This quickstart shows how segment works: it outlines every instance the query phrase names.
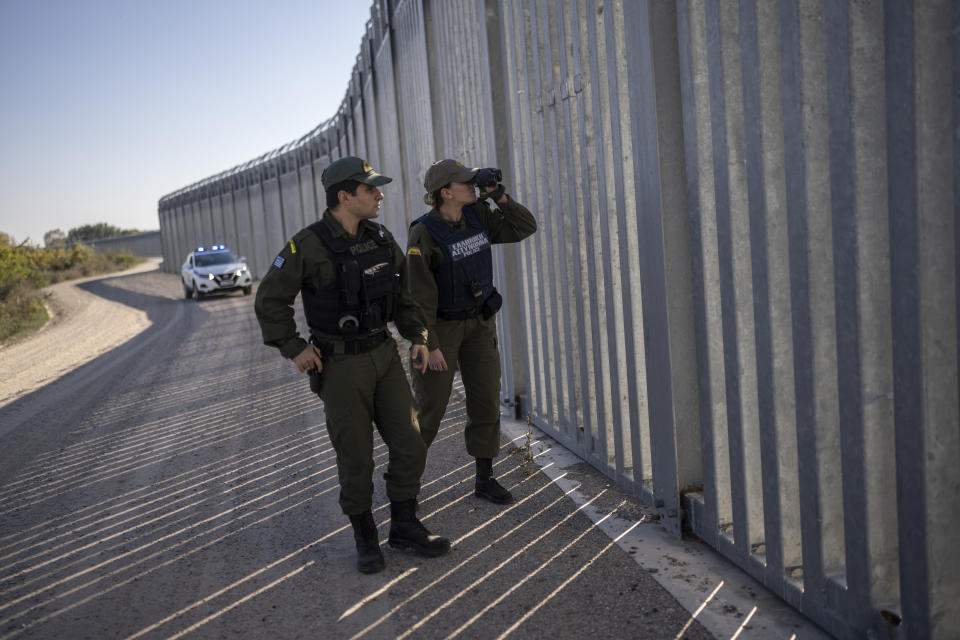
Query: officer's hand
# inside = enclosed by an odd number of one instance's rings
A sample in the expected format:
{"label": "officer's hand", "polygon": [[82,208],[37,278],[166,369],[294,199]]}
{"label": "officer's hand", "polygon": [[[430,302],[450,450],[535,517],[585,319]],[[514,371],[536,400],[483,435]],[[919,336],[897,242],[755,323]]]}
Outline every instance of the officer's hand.
{"label": "officer's hand", "polygon": [[323,366],[320,352],[312,343],[308,343],[305,349],[293,359],[293,361],[300,373],[315,369],[318,373],[322,372]]}
{"label": "officer's hand", "polygon": [[439,348],[429,352],[429,368],[434,371],[446,371],[448,367],[442,352]]}
{"label": "officer's hand", "polygon": [[507,200],[505,189],[501,183],[496,185],[483,187],[486,190],[485,197],[489,197],[499,204],[504,204]]}
{"label": "officer's hand", "polygon": [[421,373],[425,373],[428,365],[428,358],[429,356],[427,347],[424,345],[412,345],[411,350],[411,356],[412,366]]}

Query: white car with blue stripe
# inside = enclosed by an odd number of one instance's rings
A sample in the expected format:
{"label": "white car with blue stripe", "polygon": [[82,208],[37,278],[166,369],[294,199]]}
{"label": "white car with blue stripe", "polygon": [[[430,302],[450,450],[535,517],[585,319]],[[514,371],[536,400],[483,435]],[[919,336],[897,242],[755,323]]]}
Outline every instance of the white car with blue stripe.
{"label": "white car with blue stripe", "polygon": [[237,257],[235,253],[219,243],[208,247],[201,246],[189,253],[181,268],[181,276],[185,297],[199,300],[211,293],[227,292],[241,289],[245,296],[252,292],[252,278],[245,257]]}

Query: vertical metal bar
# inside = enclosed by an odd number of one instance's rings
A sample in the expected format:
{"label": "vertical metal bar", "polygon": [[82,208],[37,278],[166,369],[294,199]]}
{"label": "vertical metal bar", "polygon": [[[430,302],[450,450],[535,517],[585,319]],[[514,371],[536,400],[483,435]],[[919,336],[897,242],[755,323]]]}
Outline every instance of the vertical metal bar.
{"label": "vertical metal bar", "polygon": [[830,133],[829,160],[835,282],[839,413],[843,475],[843,493],[846,546],[846,581],[848,588],[849,614],[857,624],[865,624],[869,606],[869,572],[865,525],[867,521],[866,488],[864,484],[864,450],[862,412],[859,319],[859,298],[857,278],[857,239],[856,232],[851,101],[850,88],[850,31],[848,6],[842,3],[825,3],[824,20],[826,30],[828,118]]}
{"label": "vertical metal bar", "polygon": [[[823,25],[823,4],[817,0],[800,0],[799,15],[803,108],[804,185],[807,246],[803,249],[808,255],[810,326],[812,342],[813,424],[813,458],[817,464],[818,485],[810,488],[818,492],[820,509],[818,521],[809,524],[819,529],[819,547],[816,551],[822,558],[821,571],[829,578],[815,591],[805,587],[805,592],[811,601],[845,603],[846,584],[843,580],[846,564],[846,521],[844,515],[842,454],[839,447],[841,427],[839,404],[837,344],[838,336],[831,200],[830,129],[827,72],[828,67],[827,32]],[[805,547],[805,557],[814,551]]]}
{"label": "vertical metal bar", "polygon": [[[560,243],[563,253],[560,263],[563,283],[561,290],[566,311],[564,337],[566,383],[564,391],[566,415],[570,430],[576,430],[584,423],[583,400],[583,362],[590,352],[584,348],[585,342],[583,338],[584,296],[589,295],[590,283],[583,284],[582,270],[586,254],[579,249],[585,225],[580,222],[577,198],[581,183],[574,166],[574,160],[579,154],[580,141],[571,135],[570,145],[557,145],[558,201],[564,214],[561,219],[562,239]],[[566,86],[573,75],[570,68],[573,64],[571,57],[576,55],[576,39],[570,36],[570,1],[556,4],[552,20],[552,38],[557,44],[557,60],[558,72],[554,79],[556,84]],[[573,131],[576,118],[572,114],[576,107],[574,93],[565,93],[558,106],[562,108],[560,116],[560,131]]]}
{"label": "vertical metal bar", "polygon": [[919,266],[916,125],[915,99],[914,12],[911,2],[884,2],[884,38],[887,88],[885,105],[887,113],[888,201],[890,232],[890,266],[892,303],[894,390],[894,419],[896,426],[896,462],[899,517],[901,600],[905,629],[909,637],[930,637],[926,512],[924,481],[923,353],[918,272]]}
{"label": "vertical metal bar", "polygon": [[[853,201],[856,226],[858,318],[861,409],[866,520],[860,526],[867,534],[866,545],[869,587],[868,594],[871,609],[894,606],[899,598],[899,574],[897,566],[897,547],[898,541],[895,503],[889,499],[896,491],[895,475],[888,471],[895,466],[895,432],[892,369],[891,288],[889,262],[888,201],[885,175],[887,162],[883,132],[886,122],[883,51],[883,10],[878,2],[850,6],[850,45],[852,140],[856,190]],[[883,625],[878,615],[871,613],[876,625]]]}
{"label": "vertical metal bar", "polygon": [[646,375],[634,386],[634,394],[646,397],[647,414],[642,416],[638,413],[632,435],[633,479],[638,490],[643,484],[643,433],[648,434],[652,467],[652,498],[667,512],[666,526],[679,534],[679,496],[672,382],[673,378],[670,354],[664,247],[663,204],[661,189],[659,138],[660,116],[656,100],[658,87],[653,56],[666,45],[658,38],[671,39],[676,38],[676,17],[668,15],[658,22],[656,29],[669,27],[673,30],[654,36],[655,28],[651,22],[652,7],[646,2],[624,5],[626,43],[625,58],[629,63],[630,128],[632,165],[625,168],[637,176],[635,187],[626,197],[637,202],[635,214],[638,218],[637,236],[645,240],[642,250],[629,247],[630,252],[639,254],[638,276],[642,281],[641,296],[634,304],[642,304],[642,322],[630,322],[627,326],[642,334],[646,349],[641,352],[643,362],[634,364],[645,368]]}
{"label": "vertical metal bar", "polygon": [[[551,413],[561,430],[570,431],[576,428],[569,409],[570,354],[572,350],[568,340],[567,317],[569,282],[567,271],[566,239],[569,220],[567,216],[546,215],[542,218],[547,225],[547,257],[554,277],[550,278],[550,312],[552,323],[550,342],[553,399],[551,403]],[[565,176],[561,174],[558,120],[558,87],[560,80],[558,73],[558,41],[556,11],[557,3],[540,0],[537,11],[538,27],[540,88],[551,95],[551,99],[543,104],[542,119],[543,134],[541,150],[543,161],[541,165],[545,174],[550,177],[545,182],[546,202],[551,209],[563,210],[563,196],[557,186],[565,183]]]}
{"label": "vertical metal bar", "polygon": [[[641,432],[648,427],[648,413],[640,413],[641,402],[646,400],[646,379],[644,346],[644,326],[641,301],[641,278],[637,202],[633,195],[636,191],[634,173],[625,166],[628,159],[631,165],[634,157],[629,86],[631,82],[627,69],[626,38],[622,3],[618,2],[604,12],[609,55],[610,113],[613,147],[614,189],[617,215],[618,261],[616,265],[620,275],[620,298],[618,339],[623,356],[620,360],[621,402],[625,399],[627,405],[621,408],[621,420],[611,434],[616,458],[614,479],[627,486],[634,481],[634,464],[642,465]],[[673,451],[666,451],[664,460],[674,460]],[[633,489],[639,496],[638,483]],[[630,476],[626,475],[626,467],[630,467]],[[656,503],[664,505],[662,497]]]}
{"label": "vertical metal bar", "polygon": [[710,273],[714,269],[715,249],[714,210],[710,196],[710,186],[713,180],[712,159],[712,143],[709,126],[711,108],[708,94],[709,72],[706,63],[705,9],[701,0],[680,0],[678,7],[678,29],[681,90],[683,109],[687,197],[690,225],[691,262],[693,278],[695,327],[703,463],[704,499],[702,518],[697,519],[695,511],[690,514],[696,534],[715,547],[719,545],[721,528],[730,518],[726,441],[722,431],[725,421],[719,408],[724,402],[723,387],[715,380],[720,358],[715,339],[717,328],[711,320],[717,305],[715,279]]}
{"label": "vertical metal bar", "polygon": [[796,405],[794,373],[792,302],[790,294],[789,227],[786,205],[785,142],[781,68],[781,37],[778,6],[768,2],[757,2],[758,65],[763,134],[763,160],[765,204],[765,254],[760,267],[767,272],[769,308],[771,375],[771,408],[775,417],[776,450],[763,454],[771,457],[777,472],[779,519],[765,525],[768,536],[774,526],[778,528],[780,560],[779,565],[767,571],[770,581],[779,586],[781,595],[799,607],[802,591],[794,582],[786,580],[784,567],[802,565],[801,517],[799,504]]}
{"label": "vertical metal bar", "polygon": [[[567,247],[570,219],[567,215],[550,215],[549,251],[551,259],[551,270],[557,277],[551,278],[552,300],[555,388],[553,410],[562,429],[569,432],[576,429],[575,411],[571,411],[571,362],[573,347],[570,341],[569,320],[566,310],[572,307],[570,298],[571,287],[566,265],[570,258]],[[562,103],[556,90],[562,81],[559,67],[561,61],[557,14],[558,4],[553,2],[541,2],[539,14],[541,18],[541,86],[554,95],[549,106],[543,110],[545,134],[543,151],[545,172],[552,177],[546,181],[549,201],[557,211],[569,211],[561,185],[566,184],[569,178],[562,172],[562,129],[559,125]]]}
{"label": "vertical metal bar", "polygon": [[[555,308],[555,284],[552,278],[543,278],[543,269],[538,269],[538,301],[540,308],[539,334],[534,338],[540,342],[541,390],[543,401],[540,411],[542,419],[553,425],[562,432],[564,426],[558,422],[555,411],[557,392],[553,358],[556,353]],[[541,0],[530,0],[526,6],[525,21],[528,42],[534,45],[526,47],[528,73],[533,91],[537,94],[543,93],[545,83],[541,71],[543,65],[541,57],[544,46],[540,14]],[[542,104],[537,114],[531,118],[531,164],[540,167],[540,172],[549,175],[546,163],[545,145],[547,136],[545,108]],[[549,265],[551,261],[550,246],[552,239],[554,221],[552,215],[541,216],[541,223],[536,239],[537,265]],[[530,181],[531,188],[536,184],[538,211],[548,210],[550,199],[548,181],[535,178]]]}
{"label": "vertical metal bar", "polygon": [[[533,277],[534,295],[538,311],[536,329],[533,339],[537,346],[538,376],[540,384],[537,411],[542,421],[555,425],[552,409],[555,392],[550,365],[552,333],[552,305],[551,284],[539,265],[549,264],[549,256],[546,246],[550,239],[551,227],[549,216],[541,215],[538,233],[534,237],[534,262],[531,273]],[[524,70],[528,79],[529,95],[539,95],[543,86],[540,75],[540,64],[537,52],[541,47],[537,16],[537,0],[529,0],[523,7]],[[540,115],[530,114],[527,156],[528,165],[542,167],[542,146],[544,138],[542,111]],[[529,174],[527,182],[529,191],[536,190],[535,206],[537,211],[546,211],[547,198],[543,196],[544,181]],[[527,43],[536,43],[536,46],[527,46]]]}
{"label": "vertical metal bar", "polygon": [[[808,251],[803,134],[803,94],[799,20],[796,3],[792,0],[782,0],[779,5],[784,149],[785,201],[788,228],[791,310],[794,362],[794,377],[798,458],[806,463],[798,465],[799,510],[803,517],[800,522],[802,545],[802,582],[805,600],[814,599],[823,591],[823,564],[821,551],[819,482],[814,403],[810,294]],[[785,579],[794,577],[785,565]]]}
{"label": "vertical metal bar", "polygon": [[597,351],[604,394],[597,400],[602,406],[602,418],[585,433],[584,448],[588,455],[598,456],[605,468],[608,458],[608,449],[605,429],[620,419],[616,414],[614,397],[619,391],[618,369],[617,326],[615,308],[616,293],[612,279],[612,266],[608,251],[614,246],[610,234],[610,222],[614,215],[609,206],[609,182],[604,141],[610,137],[604,127],[609,121],[609,114],[604,111],[605,102],[603,98],[608,88],[603,81],[606,70],[606,49],[601,44],[604,26],[602,15],[598,20],[596,0],[588,0],[584,24],[588,35],[590,58],[590,113],[593,132],[597,141],[591,150],[590,162],[594,170],[591,174],[591,183],[596,185],[591,219],[597,222],[600,232],[595,238],[593,249],[597,269],[595,285],[603,292],[597,296],[599,317]]}
{"label": "vertical metal bar", "polygon": [[[909,637],[949,638],[960,628],[960,583],[955,572],[960,560],[955,534],[960,522],[960,428],[960,381],[958,377],[958,272],[960,243],[957,189],[958,110],[958,39],[960,35],[960,3],[940,1],[885,6],[886,72],[895,95],[887,94],[887,146],[890,162],[888,179],[893,315],[893,345],[898,517],[900,540],[901,601],[904,632]],[[953,130],[952,140],[942,134]]]}
{"label": "vertical metal bar", "polygon": [[728,428],[734,540],[738,564],[745,565],[750,543],[748,492],[745,470],[743,422],[741,403],[740,352],[736,295],[733,215],[731,211],[730,188],[729,140],[727,126],[726,85],[727,62],[721,34],[722,24],[721,5],[706,2],[707,46],[709,52],[711,121],[716,208],[722,330],[727,423]]}
{"label": "vertical metal bar", "polygon": [[[528,57],[526,46],[527,23],[524,17],[523,8],[519,2],[510,2],[504,9],[513,11],[505,30],[507,57],[512,61],[511,76],[517,76],[510,95],[511,108],[516,115],[512,120],[518,124],[514,147],[517,186],[525,191],[528,206],[542,216],[538,201],[530,186],[538,183],[532,176],[532,151],[530,142],[532,122],[532,102],[524,97],[535,91],[530,80]],[[528,385],[526,404],[521,410],[535,417],[543,404],[543,389],[542,342],[533,338],[540,332],[543,310],[539,300],[539,273],[536,256],[542,229],[521,250],[523,276],[523,302],[526,316],[529,320],[525,323],[526,364]]]}
{"label": "vertical metal bar", "polygon": [[[659,192],[658,222],[662,239],[661,255],[665,293],[663,321],[669,340],[671,422],[673,433],[669,437],[676,460],[677,471],[669,473],[676,477],[676,490],[699,489],[703,486],[702,450],[701,445],[693,287],[688,200],[685,191],[686,170],[684,164],[684,121],[680,69],[680,47],[677,6],[672,3],[650,3],[649,8],[655,107],[655,133],[640,138],[656,142],[656,149],[650,149],[651,159],[656,152],[658,165],[656,175]],[[651,437],[650,452],[663,446],[656,441],[667,438],[667,421],[650,417]],[[644,481],[652,477],[652,465],[649,454],[644,463]],[[648,382],[655,375],[653,367],[647,362]],[[660,436],[654,435],[653,428],[662,430]],[[645,259],[654,259],[656,255],[648,256],[644,248]],[[657,340],[650,338],[648,342],[652,345]]]}
{"label": "vertical metal bar", "polygon": [[771,213],[766,208],[767,197],[763,161],[763,128],[754,123],[762,122],[764,114],[761,107],[757,7],[753,0],[740,2],[740,28],[746,168],[753,295],[753,317],[755,330],[756,374],[759,433],[761,456],[764,537],[751,546],[750,552],[758,554],[766,564],[765,573],[769,583],[777,588],[782,580],[782,556],[779,447],[774,399],[773,347],[771,334],[769,276],[766,263],[768,244],[766,220]]}
{"label": "vertical metal bar", "polygon": [[[585,293],[580,313],[584,325],[580,343],[588,357],[581,359],[581,377],[585,386],[581,393],[583,410],[579,429],[593,431],[597,426],[607,423],[605,398],[606,394],[603,371],[608,365],[602,358],[602,338],[600,334],[604,319],[603,308],[605,301],[597,266],[600,258],[595,248],[601,242],[596,223],[597,219],[596,188],[585,192],[578,190],[578,211],[582,211],[580,222],[582,236],[578,251],[586,268],[581,267],[580,286]],[[572,20],[578,28],[574,34],[575,69],[581,76],[581,89],[578,93],[575,88],[577,111],[580,115],[577,119],[577,136],[579,152],[575,159],[578,169],[576,184],[596,184],[596,166],[592,159],[597,142],[593,96],[595,79],[593,62],[595,49],[591,47],[590,29],[587,17],[594,8],[589,1],[572,0],[577,8]]]}

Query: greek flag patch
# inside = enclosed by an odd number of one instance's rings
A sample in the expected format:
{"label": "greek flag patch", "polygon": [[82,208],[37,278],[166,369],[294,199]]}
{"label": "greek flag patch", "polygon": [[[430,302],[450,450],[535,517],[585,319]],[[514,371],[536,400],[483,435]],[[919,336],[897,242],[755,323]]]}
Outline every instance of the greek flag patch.
{"label": "greek flag patch", "polygon": [[277,269],[281,269],[285,262],[285,258],[281,257],[283,256],[278,255],[275,260],[274,259],[273,266]]}

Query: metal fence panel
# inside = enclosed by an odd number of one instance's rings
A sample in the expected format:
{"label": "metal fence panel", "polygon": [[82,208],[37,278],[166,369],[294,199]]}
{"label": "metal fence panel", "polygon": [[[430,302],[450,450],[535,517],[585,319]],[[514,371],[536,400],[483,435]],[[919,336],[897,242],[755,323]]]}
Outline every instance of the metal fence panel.
{"label": "metal fence panel", "polygon": [[435,159],[436,152],[433,129],[433,118],[430,99],[431,89],[427,57],[424,21],[424,9],[421,2],[413,0],[399,0],[394,8],[392,17],[393,31],[393,71],[397,96],[397,127],[400,143],[401,160],[404,170],[405,210],[409,212],[424,210],[422,187],[425,171]]}
{"label": "metal fence panel", "polygon": [[305,226],[302,211],[298,171],[290,170],[279,176],[279,185],[281,204],[282,227],[284,232],[285,239],[291,237]]}
{"label": "metal fence panel", "polygon": [[300,196],[300,201],[302,204],[302,222],[304,226],[311,224],[319,218],[315,194],[314,175],[312,162],[307,158],[305,163],[300,166],[298,171]]}
{"label": "metal fence panel", "polygon": [[374,5],[381,8],[377,13],[384,20],[379,43],[373,52],[374,69],[372,78],[378,137],[380,171],[394,178],[394,182],[385,187],[381,215],[383,222],[390,230],[401,247],[406,247],[407,229],[410,222],[419,215],[423,205],[419,203],[416,208],[410,208],[420,187],[416,180],[416,170],[405,166],[400,144],[400,124],[394,68],[393,50],[395,40],[393,31],[387,27],[386,0],[380,0]]}
{"label": "metal fence panel", "polygon": [[248,185],[249,202],[251,221],[252,235],[254,239],[254,270],[262,278],[272,262],[274,257],[282,247],[283,240],[276,241],[276,233],[270,234],[267,229],[271,226],[275,229],[283,227],[275,221],[269,225],[264,203],[262,183],[258,181]]}
{"label": "metal fence panel", "polygon": [[281,198],[281,190],[279,178],[274,171],[273,175],[262,180],[262,194],[265,235],[268,245],[273,253],[278,252],[284,244],[289,236],[284,224],[283,211],[283,206]]}
{"label": "metal fence panel", "polygon": [[255,240],[251,231],[250,208],[247,190],[239,179],[234,183],[235,188],[232,193],[232,197],[234,205],[236,227],[236,242],[233,248],[239,255],[247,258],[247,265],[253,278],[260,278],[263,274],[255,263],[256,259],[254,244]]}

